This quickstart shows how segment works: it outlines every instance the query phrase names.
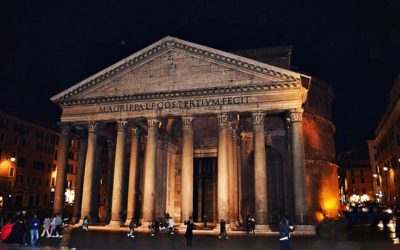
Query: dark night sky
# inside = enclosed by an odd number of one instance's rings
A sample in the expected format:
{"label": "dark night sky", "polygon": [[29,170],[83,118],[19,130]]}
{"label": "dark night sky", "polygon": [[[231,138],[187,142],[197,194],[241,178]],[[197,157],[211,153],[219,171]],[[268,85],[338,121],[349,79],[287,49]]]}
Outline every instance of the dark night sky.
{"label": "dark night sky", "polygon": [[400,0],[352,1],[297,1],[293,3],[286,1],[186,1],[179,3],[168,1],[123,1],[97,0],[93,4],[71,1],[49,1],[44,4],[34,1],[19,0],[0,3],[0,94],[0,110],[52,128],[59,118],[59,109],[49,101],[50,97],[121,59],[168,35],[225,51],[281,45],[294,45],[294,65],[300,70],[324,79],[333,87],[335,95],[333,116],[336,127],[336,143],[338,152],[348,149],[352,145],[362,143],[365,139],[373,137],[375,129],[387,104],[388,93],[400,70]]}

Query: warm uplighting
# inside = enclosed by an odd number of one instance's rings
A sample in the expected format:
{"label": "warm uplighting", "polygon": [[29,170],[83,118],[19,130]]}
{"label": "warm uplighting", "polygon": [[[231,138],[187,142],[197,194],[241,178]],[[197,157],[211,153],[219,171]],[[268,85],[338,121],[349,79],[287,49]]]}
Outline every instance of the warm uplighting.
{"label": "warm uplighting", "polygon": [[361,195],[360,200],[361,202],[365,202],[370,201],[370,197],[366,194],[362,194],[364,195]]}

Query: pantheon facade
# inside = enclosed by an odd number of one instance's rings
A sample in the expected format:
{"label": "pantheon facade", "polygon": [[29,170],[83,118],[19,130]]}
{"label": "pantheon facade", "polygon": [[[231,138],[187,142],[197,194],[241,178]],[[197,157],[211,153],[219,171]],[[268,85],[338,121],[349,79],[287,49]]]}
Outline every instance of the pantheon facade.
{"label": "pantheon facade", "polygon": [[166,37],[67,89],[51,98],[62,110],[61,121],[62,133],[60,158],[54,202],[54,212],[62,211],[64,206],[65,172],[69,139],[73,131],[80,131],[81,147],[79,159],[81,167],[77,174],[74,211],[74,217],[79,219],[87,215],[96,220],[99,210],[99,186],[101,181],[99,169],[98,143],[100,139],[107,140],[113,164],[108,174],[108,225],[121,225],[129,222],[131,218],[140,219],[145,225],[168,212],[176,220],[181,222],[192,216],[195,221],[216,222],[224,218],[231,226],[242,224],[248,214],[255,218],[258,228],[267,229],[270,224],[277,223],[281,215],[290,215],[298,226],[314,224],[324,216],[336,216],[339,198],[334,146],[334,126],[331,120],[332,89],[321,80],[290,70],[291,48],[281,47],[264,50],[226,52],[172,37]]}

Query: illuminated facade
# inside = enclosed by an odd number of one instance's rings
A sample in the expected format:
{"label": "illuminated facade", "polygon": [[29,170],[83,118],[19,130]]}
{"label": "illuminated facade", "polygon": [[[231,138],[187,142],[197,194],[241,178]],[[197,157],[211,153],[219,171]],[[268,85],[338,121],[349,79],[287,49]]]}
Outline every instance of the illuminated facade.
{"label": "illuminated facade", "polygon": [[[339,200],[334,145],[334,126],[331,121],[331,103],[333,95],[328,85],[322,81],[290,70],[291,49],[283,47],[269,49],[240,51],[229,53],[170,37],[166,37],[73,86],[51,98],[62,110],[63,135],[59,144],[64,146],[72,135],[71,129],[78,127],[88,137],[81,137],[82,144],[88,145],[79,155],[85,158],[85,172],[77,180],[83,191],[79,210],[73,215],[78,218],[88,215],[95,221],[98,216],[100,196],[99,186],[103,183],[97,152],[100,140],[106,141],[108,146],[109,172],[107,183],[105,218],[109,218],[111,226],[126,223],[133,217],[139,218],[146,224],[167,212],[177,220],[182,221],[190,216],[200,222],[205,215],[208,221],[228,220],[231,226],[239,225],[248,213],[256,217],[257,228],[267,230],[269,224],[278,222],[280,215],[289,214],[295,219],[297,225],[315,224],[318,214],[336,216]],[[62,211],[62,182],[58,183],[55,194],[60,202],[54,204],[54,211]],[[66,155],[62,153],[61,168],[66,165]]]}
{"label": "illuminated facade", "polygon": [[47,207],[51,206],[51,185],[54,166],[53,156],[57,150],[57,145],[58,133],[54,131],[23,120],[0,112],[0,179],[0,195],[3,202],[3,207],[9,209],[41,207]]}
{"label": "illuminated facade", "polygon": [[371,171],[374,177],[374,190],[377,197],[379,197],[382,203],[390,205],[399,205],[400,193],[400,122],[400,103],[399,99],[400,95],[400,74],[396,80],[389,94],[389,104],[375,131],[375,138],[369,141],[369,147],[371,163]]}
{"label": "illuminated facade", "polygon": [[342,179],[341,185],[344,197],[343,202],[350,203],[357,203],[369,201],[375,201],[375,194],[373,186],[373,178],[371,170],[368,147],[367,142],[365,144],[361,146],[355,147],[345,152],[340,153],[338,156],[338,163],[341,169],[340,179],[341,177]]}

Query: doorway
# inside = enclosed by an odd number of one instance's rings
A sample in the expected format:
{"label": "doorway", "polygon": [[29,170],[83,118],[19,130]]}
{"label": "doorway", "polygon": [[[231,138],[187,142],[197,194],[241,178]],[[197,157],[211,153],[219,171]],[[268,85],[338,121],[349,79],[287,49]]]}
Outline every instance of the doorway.
{"label": "doorway", "polygon": [[217,157],[204,157],[202,158],[194,158],[193,185],[194,183],[193,192],[193,220],[197,222],[202,222],[205,217],[208,222],[213,222],[217,218],[216,211],[217,183]]}

